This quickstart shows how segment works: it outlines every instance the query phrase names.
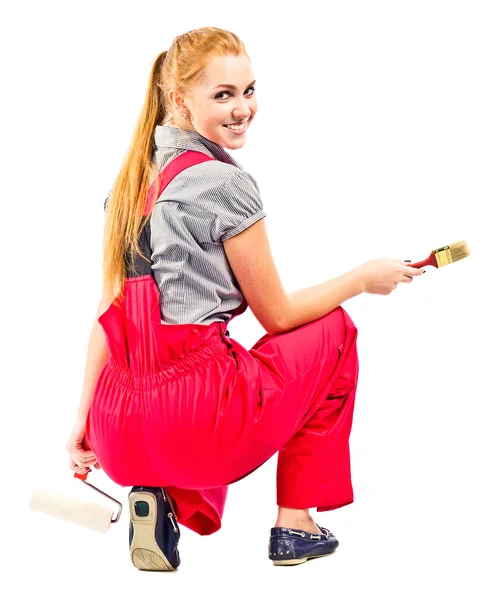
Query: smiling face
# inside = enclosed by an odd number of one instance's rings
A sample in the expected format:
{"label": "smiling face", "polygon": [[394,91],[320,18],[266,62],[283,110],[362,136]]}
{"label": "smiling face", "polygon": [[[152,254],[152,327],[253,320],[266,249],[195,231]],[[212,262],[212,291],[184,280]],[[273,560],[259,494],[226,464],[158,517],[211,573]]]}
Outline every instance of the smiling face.
{"label": "smiling face", "polygon": [[[213,58],[206,67],[202,83],[194,88],[191,95],[182,97],[173,89],[170,93],[170,98],[174,106],[180,126],[190,129],[194,128],[199,134],[224,148],[235,149],[242,147],[245,143],[246,133],[257,110],[256,93],[254,87],[255,78],[252,69],[251,63],[246,53],[240,56],[228,55]],[[243,124],[241,130],[237,132],[225,126],[232,124]],[[183,113],[187,113],[187,120],[183,119]]]}

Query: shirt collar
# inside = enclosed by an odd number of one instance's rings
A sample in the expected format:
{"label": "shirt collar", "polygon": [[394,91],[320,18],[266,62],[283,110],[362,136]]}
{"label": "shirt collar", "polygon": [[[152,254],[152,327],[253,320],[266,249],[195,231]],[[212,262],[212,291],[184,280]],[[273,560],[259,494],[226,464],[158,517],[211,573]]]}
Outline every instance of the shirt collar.
{"label": "shirt collar", "polygon": [[154,138],[155,144],[158,149],[169,148],[198,151],[206,154],[223,162],[236,166],[242,170],[241,165],[228,154],[221,146],[202,136],[197,131],[188,129],[182,130],[180,128],[168,125],[157,125],[155,129]]}

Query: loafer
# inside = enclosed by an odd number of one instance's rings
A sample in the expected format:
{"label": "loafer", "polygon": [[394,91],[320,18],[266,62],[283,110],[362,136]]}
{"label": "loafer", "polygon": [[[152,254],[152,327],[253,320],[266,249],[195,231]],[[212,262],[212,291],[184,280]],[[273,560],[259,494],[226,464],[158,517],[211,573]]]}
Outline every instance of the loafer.
{"label": "loafer", "polygon": [[338,540],[332,532],[326,528],[316,524],[322,533],[313,533],[298,529],[279,527],[272,527],[268,549],[269,553],[269,559],[272,560],[274,565],[294,565],[303,563],[310,559],[330,555],[335,551],[339,544]]}
{"label": "loafer", "polygon": [[130,557],[135,567],[140,570],[167,571],[175,570],[181,562],[177,547],[180,536],[180,531],[174,512],[168,499],[164,487],[133,486],[129,494],[130,518],[129,533]]}

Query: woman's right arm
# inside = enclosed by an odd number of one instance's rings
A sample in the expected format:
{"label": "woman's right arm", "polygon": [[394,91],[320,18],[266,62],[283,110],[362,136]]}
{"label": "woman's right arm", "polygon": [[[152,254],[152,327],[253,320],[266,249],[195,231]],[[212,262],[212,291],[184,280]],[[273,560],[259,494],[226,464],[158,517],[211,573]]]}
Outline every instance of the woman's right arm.
{"label": "woman's right arm", "polygon": [[282,285],[270,250],[264,219],[261,219],[239,234],[223,241],[224,249],[233,272],[239,284],[243,295],[255,316],[267,332],[274,335],[297,327],[322,317],[329,313],[347,300],[364,292],[371,294],[388,295],[396,288],[398,283],[411,283],[414,276],[419,276],[425,272],[423,268],[415,268],[408,265],[402,260],[390,258],[379,258],[367,261],[339,276],[316,285],[287,294]]}
{"label": "woman's right arm", "polygon": [[291,310],[287,312],[287,317],[285,329],[291,329],[319,318],[329,313],[349,299],[363,293],[362,278],[360,270],[356,267],[341,275],[313,286],[298,290],[288,294]]}
{"label": "woman's right arm", "polygon": [[222,242],[230,265],[245,299],[253,313],[267,333],[276,334],[286,331],[326,315],[347,300],[363,292],[363,275],[359,266],[335,278],[316,285],[287,294],[284,289],[275,265],[270,248],[264,219],[261,219],[237,235]]}

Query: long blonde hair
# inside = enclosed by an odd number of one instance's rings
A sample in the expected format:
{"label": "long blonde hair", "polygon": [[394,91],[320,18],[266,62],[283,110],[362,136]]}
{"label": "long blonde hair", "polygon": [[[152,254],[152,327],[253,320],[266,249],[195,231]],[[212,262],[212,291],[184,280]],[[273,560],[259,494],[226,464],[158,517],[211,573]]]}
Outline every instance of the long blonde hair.
{"label": "long blonde hair", "polygon": [[[246,53],[243,42],[232,32],[213,27],[205,27],[190,31],[174,38],[170,48],[158,55],[152,66],[144,102],[124,161],[106,202],[106,206],[103,240],[103,292],[118,300],[122,295],[127,266],[134,270],[134,260],[137,253],[144,258],[138,246],[138,239],[150,216],[143,216],[148,189],[157,174],[156,167],[153,163],[154,137],[155,127],[173,116],[173,107],[168,93],[172,88],[182,96],[190,94],[194,86],[202,82],[205,68],[212,59],[218,56],[231,55],[239,56]],[[193,128],[190,123],[183,127],[175,123],[182,131]]]}

